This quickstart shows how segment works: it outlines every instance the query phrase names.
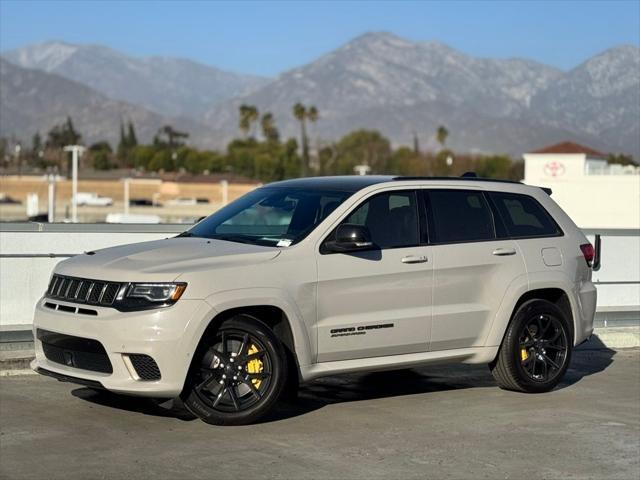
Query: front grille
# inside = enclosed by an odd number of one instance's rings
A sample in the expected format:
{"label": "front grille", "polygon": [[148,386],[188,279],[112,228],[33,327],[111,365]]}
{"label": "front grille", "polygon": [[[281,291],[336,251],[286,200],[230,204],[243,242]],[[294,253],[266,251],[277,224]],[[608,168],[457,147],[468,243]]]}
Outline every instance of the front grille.
{"label": "front grille", "polygon": [[52,362],[80,369],[104,373],[112,373],[113,369],[107,354],[101,343],[95,340],[56,333],[40,329],[37,329],[37,338],[42,342],[42,346],[45,357]]}
{"label": "front grille", "polygon": [[131,362],[141,380],[159,380],[161,377],[160,371],[158,366],[154,359],[147,355],[141,354],[128,354]]}
{"label": "front grille", "polygon": [[53,276],[46,294],[49,298],[72,301],[72,302],[108,306],[112,305],[115,300],[122,285],[121,283],[99,281],[95,280],[62,276],[57,274]]}

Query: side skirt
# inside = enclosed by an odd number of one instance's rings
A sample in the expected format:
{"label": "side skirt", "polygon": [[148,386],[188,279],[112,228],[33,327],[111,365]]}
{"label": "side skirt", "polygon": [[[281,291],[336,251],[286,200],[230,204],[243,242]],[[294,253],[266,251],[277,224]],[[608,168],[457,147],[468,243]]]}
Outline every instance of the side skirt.
{"label": "side skirt", "polygon": [[477,347],[396,355],[347,360],[318,363],[300,367],[302,380],[306,382],[325,376],[346,373],[379,371],[433,364],[450,363],[487,364],[494,360],[498,352],[499,346]]}

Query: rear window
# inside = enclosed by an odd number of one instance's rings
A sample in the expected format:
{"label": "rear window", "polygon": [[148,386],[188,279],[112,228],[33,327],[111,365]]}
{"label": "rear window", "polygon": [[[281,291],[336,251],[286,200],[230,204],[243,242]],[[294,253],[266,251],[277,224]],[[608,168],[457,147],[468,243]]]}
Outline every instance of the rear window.
{"label": "rear window", "polygon": [[490,196],[496,207],[510,237],[532,237],[553,236],[561,234],[559,227],[549,214],[534,198],[524,195],[505,193],[491,192]]}
{"label": "rear window", "polygon": [[490,240],[495,238],[495,234],[492,214],[489,206],[482,193],[477,191],[453,190],[428,190],[428,196],[429,226],[430,238],[433,243],[448,243]]}

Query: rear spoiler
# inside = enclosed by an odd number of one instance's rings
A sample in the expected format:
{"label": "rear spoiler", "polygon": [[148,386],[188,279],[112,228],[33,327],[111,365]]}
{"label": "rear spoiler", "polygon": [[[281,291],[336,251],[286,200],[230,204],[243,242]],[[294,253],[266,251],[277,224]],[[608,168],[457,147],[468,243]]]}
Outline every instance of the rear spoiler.
{"label": "rear spoiler", "polygon": [[538,187],[550,196],[552,195],[552,189],[547,187]]}

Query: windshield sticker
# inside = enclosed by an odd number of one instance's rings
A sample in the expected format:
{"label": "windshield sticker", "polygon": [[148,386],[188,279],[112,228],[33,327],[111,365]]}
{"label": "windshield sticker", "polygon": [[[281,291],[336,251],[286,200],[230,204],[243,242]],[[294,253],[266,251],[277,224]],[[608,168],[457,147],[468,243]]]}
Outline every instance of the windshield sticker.
{"label": "windshield sticker", "polygon": [[288,247],[292,244],[292,240],[290,239],[282,239],[277,243],[277,247]]}

